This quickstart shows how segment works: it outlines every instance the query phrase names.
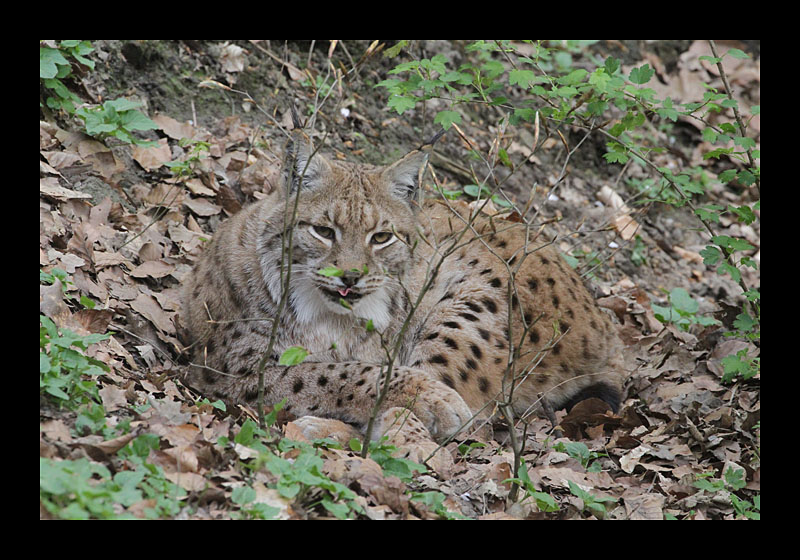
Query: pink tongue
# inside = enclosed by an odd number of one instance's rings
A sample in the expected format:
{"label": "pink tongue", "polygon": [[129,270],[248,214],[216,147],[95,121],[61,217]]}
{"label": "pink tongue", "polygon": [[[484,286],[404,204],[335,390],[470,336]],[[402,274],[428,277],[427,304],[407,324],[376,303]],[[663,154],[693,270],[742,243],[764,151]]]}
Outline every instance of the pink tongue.
{"label": "pink tongue", "polygon": [[345,297],[350,292],[350,288],[348,287],[349,288],[339,289],[338,288],[338,292],[341,296]]}

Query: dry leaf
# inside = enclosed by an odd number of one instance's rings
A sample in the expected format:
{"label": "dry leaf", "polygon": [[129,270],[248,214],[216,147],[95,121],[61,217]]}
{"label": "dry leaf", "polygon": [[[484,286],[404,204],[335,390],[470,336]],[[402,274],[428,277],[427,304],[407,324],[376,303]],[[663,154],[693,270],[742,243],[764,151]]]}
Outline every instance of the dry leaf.
{"label": "dry leaf", "polygon": [[184,472],[180,471],[176,472],[170,472],[165,470],[164,477],[173,483],[190,492],[200,492],[207,489],[208,485],[208,480],[202,475],[192,472]]}
{"label": "dry leaf", "polygon": [[175,330],[172,321],[172,317],[175,313],[168,313],[164,311],[153,297],[144,293],[140,293],[134,301],[130,304],[132,308],[144,316],[161,331],[168,334],[174,334]]}
{"label": "dry leaf", "polygon": [[138,145],[133,146],[131,152],[134,159],[145,169],[149,171],[160,167],[164,164],[172,160],[171,151],[166,139],[163,138],[158,141],[159,146],[149,147]]}
{"label": "dry leaf", "polygon": [[597,198],[612,209],[614,210],[614,215],[612,218],[612,224],[622,238],[627,241],[633,238],[640,231],[640,226],[630,215],[632,211],[624,202],[620,195],[606,184],[600,190],[597,194]]}
{"label": "dry leaf", "polygon": [[240,72],[244,70],[246,62],[245,50],[237,45],[231,44],[227,44],[222,49],[220,61],[223,71],[228,72]]}
{"label": "dry leaf", "polygon": [[126,395],[124,390],[113,385],[107,385],[99,390],[99,393],[106,411],[110,412],[121,409],[126,407],[127,403]]}
{"label": "dry leaf", "polygon": [[165,262],[161,260],[150,260],[152,261],[147,261],[133,269],[130,273],[132,277],[141,278],[147,277],[156,278],[162,278],[172,273],[175,269],[174,265]]}
{"label": "dry leaf", "polygon": [[186,186],[192,194],[203,196],[214,196],[216,195],[215,191],[209,188],[205,185],[201,179],[195,177],[195,178],[188,179],[185,183]]}
{"label": "dry leaf", "polygon": [[648,493],[635,496],[623,496],[624,504],[629,519],[634,520],[663,520],[663,509],[666,499],[663,494],[653,493]]}
{"label": "dry leaf", "polygon": [[182,203],[198,216],[209,216],[217,214],[221,212],[222,208],[214,204],[203,198],[188,198]]}
{"label": "dry leaf", "polygon": [[75,322],[81,325],[84,330],[91,333],[99,333],[101,334],[106,332],[114,314],[113,310],[107,309],[89,309],[87,308],[76,311],[72,317]]}
{"label": "dry leaf", "polygon": [[90,194],[72,190],[60,186],[58,179],[53,177],[40,178],[40,193],[46,196],[56,200],[83,199],[89,199],[93,197]]}
{"label": "dry leaf", "polygon": [[40,431],[47,435],[48,438],[58,441],[68,443],[72,442],[73,439],[68,427],[60,420],[50,420],[40,424]]}
{"label": "dry leaf", "polygon": [[163,114],[157,114],[152,119],[167,136],[176,140],[180,140],[183,138],[191,139],[195,136],[196,130],[190,123],[182,123],[167,115]]}
{"label": "dry leaf", "polygon": [[50,152],[44,151],[40,153],[54,169],[59,170],[76,164],[83,161],[82,160],[81,156],[75,153],[60,151],[52,151]]}

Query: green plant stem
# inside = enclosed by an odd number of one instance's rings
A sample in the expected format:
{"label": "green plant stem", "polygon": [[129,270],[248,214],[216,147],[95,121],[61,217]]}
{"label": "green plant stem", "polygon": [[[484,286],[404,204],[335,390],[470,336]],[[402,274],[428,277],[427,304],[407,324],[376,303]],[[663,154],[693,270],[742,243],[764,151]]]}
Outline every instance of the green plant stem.
{"label": "green plant stem", "polygon": [[[627,149],[643,161],[663,178],[678,192],[712,238],[717,235],[708,221],[698,215],[697,210],[690,197],[683,191],[682,187],[673,181],[667,176],[651,161],[645,156],[632,147],[628,146]],[[733,254],[728,252],[727,248],[719,244],[715,244],[732,267],[738,268],[733,258]],[[740,273],[738,283],[744,292],[750,291],[744,279]],[[609,138],[616,141],[616,138],[605,130],[598,128],[600,132]],[[747,309],[752,312],[749,300],[745,300],[744,304]]]}
{"label": "green plant stem", "polygon": [[[708,40],[713,55],[718,61],[716,64],[718,69],[729,100],[733,101],[732,90],[721,60],[718,54],[714,40]],[[738,109],[738,105],[733,106],[734,115],[742,135],[745,136],[746,132],[746,126],[742,119]],[[748,160],[751,167],[755,169],[756,165],[752,153],[752,148],[748,147],[747,152]],[[756,185],[760,198],[760,178],[757,174],[755,178]]]}

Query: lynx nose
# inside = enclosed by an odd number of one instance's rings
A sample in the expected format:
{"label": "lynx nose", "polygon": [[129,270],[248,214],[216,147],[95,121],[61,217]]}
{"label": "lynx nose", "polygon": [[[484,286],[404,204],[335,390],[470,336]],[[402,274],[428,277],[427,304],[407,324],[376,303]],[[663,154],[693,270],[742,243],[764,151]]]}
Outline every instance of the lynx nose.
{"label": "lynx nose", "polygon": [[361,276],[361,272],[357,270],[352,269],[350,270],[344,271],[343,275],[340,278],[344,284],[347,288],[351,288],[357,283]]}

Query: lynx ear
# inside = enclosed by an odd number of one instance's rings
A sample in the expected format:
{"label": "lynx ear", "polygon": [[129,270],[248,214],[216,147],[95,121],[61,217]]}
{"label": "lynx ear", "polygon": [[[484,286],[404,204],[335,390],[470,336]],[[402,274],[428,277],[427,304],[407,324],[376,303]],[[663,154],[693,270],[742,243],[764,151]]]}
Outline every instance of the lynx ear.
{"label": "lynx ear", "polygon": [[442,130],[420,147],[385,169],[383,175],[392,194],[397,197],[410,201],[417,200],[427,162],[434,145],[446,131]]}
{"label": "lynx ear", "polygon": [[409,201],[416,200],[429,155],[428,151],[420,149],[412,152],[388,167],[383,172],[383,177],[387,184],[392,195],[398,198]]}
{"label": "lynx ear", "polygon": [[291,194],[299,187],[314,189],[321,185],[323,177],[329,173],[331,169],[330,165],[325,158],[316,152],[310,138],[300,130],[296,129],[292,131],[286,146],[282,172],[284,185]]}

